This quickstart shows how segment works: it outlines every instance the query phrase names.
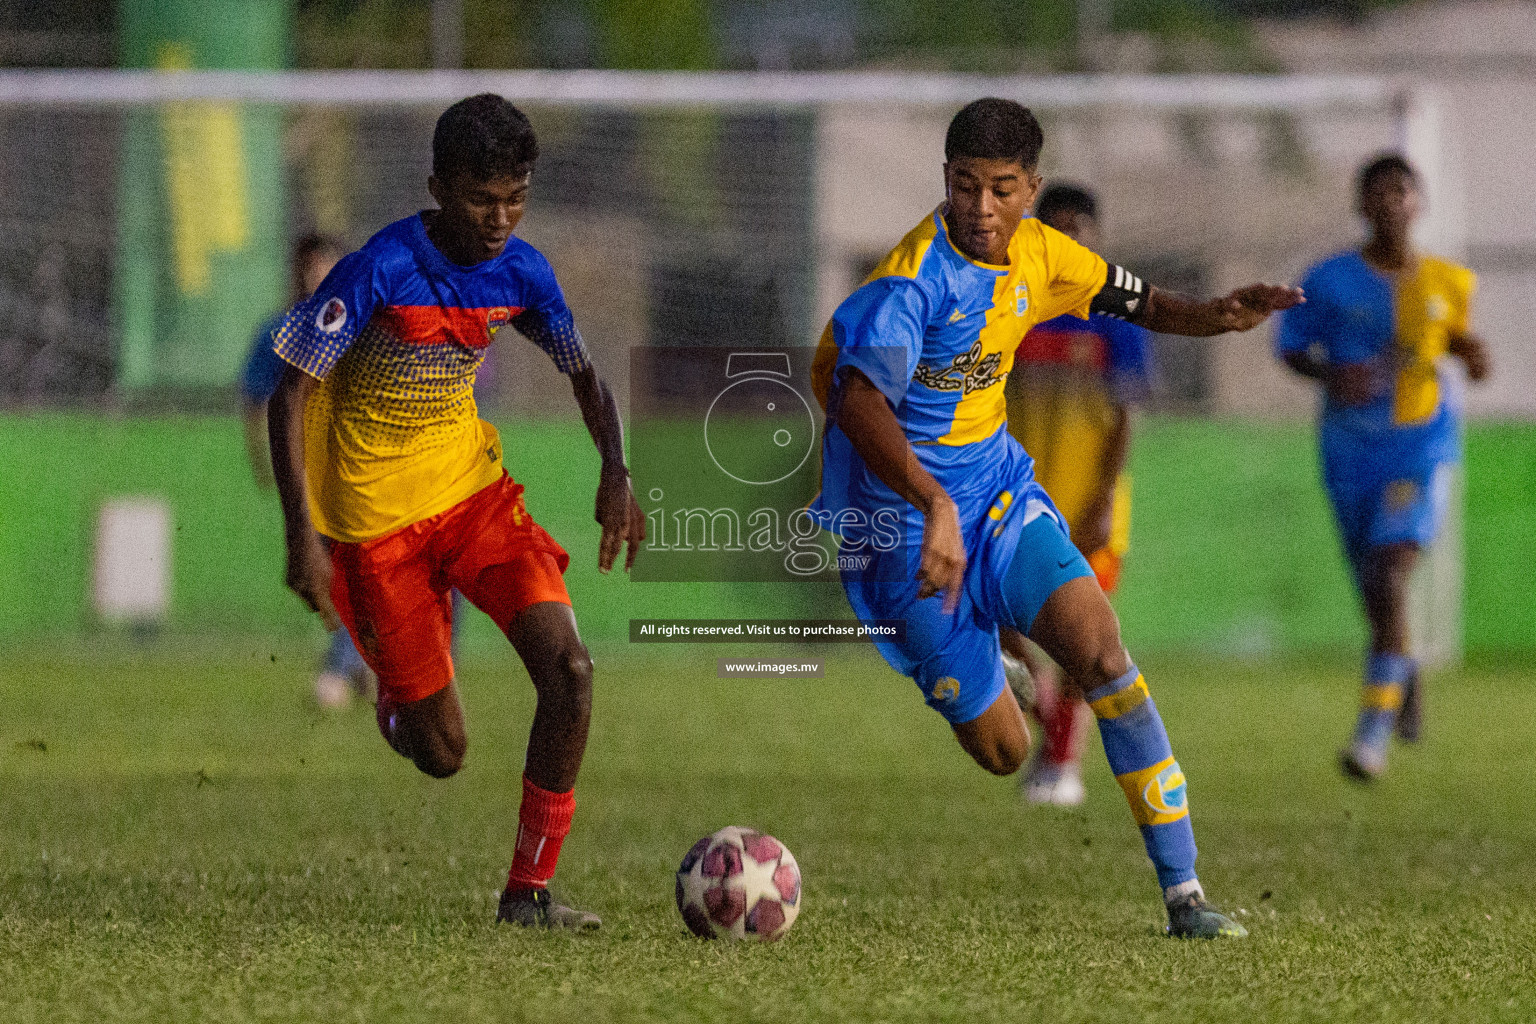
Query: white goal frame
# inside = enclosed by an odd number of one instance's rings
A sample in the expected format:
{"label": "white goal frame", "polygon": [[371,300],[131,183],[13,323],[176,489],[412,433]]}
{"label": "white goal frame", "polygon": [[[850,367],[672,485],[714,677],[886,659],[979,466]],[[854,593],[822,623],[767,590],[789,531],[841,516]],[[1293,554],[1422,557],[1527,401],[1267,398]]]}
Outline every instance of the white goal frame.
{"label": "white goal frame", "polygon": [[[403,104],[445,104],[476,92],[496,92],[518,103],[618,109],[680,109],[702,105],[725,109],[793,110],[826,107],[957,106],[984,94],[1007,97],[1035,107],[1061,110],[1196,109],[1235,113],[1299,113],[1364,107],[1392,110],[1394,140],[1419,170],[1433,201],[1419,224],[1418,237],[1424,246],[1457,259],[1466,249],[1458,167],[1442,145],[1440,104],[1432,88],[1400,78],[1366,76],[1162,75],[1021,76],[901,73],[654,72],[596,70],[432,71],[0,70],[0,107],[136,106],[194,102],[229,102],[362,108]],[[1417,654],[1428,666],[1456,663],[1462,651],[1462,487],[1454,486],[1444,536],[1424,557],[1415,579],[1412,616]]]}

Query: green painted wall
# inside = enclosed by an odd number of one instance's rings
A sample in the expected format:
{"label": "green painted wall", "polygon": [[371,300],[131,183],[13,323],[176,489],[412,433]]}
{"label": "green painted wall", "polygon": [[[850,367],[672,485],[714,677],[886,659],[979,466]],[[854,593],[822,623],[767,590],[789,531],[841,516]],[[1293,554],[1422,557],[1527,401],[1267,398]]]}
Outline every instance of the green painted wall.
{"label": "green painted wall", "polygon": [[[77,632],[86,627],[90,533],[95,509],[108,495],[162,494],[174,510],[175,552],[173,628],[186,631],[317,632],[282,585],[281,529],[275,496],[251,484],[236,419],[221,417],[105,418],[76,414],[0,415],[0,635]],[[1132,649],[1247,651],[1255,654],[1358,647],[1364,634],[1319,486],[1311,431],[1307,426],[1154,420],[1140,428],[1133,455],[1135,490],[1133,542],[1117,604]],[[618,642],[633,616],[788,615],[809,599],[828,609],[828,596],[800,586],[640,584],[594,571],[597,531],[589,510],[597,457],[578,424],[512,421],[502,424],[508,465],[529,488],[529,508],[574,555],[568,581],[587,636],[596,642]],[[1470,651],[1494,654],[1536,654],[1536,609],[1528,560],[1536,545],[1536,425],[1479,425],[1468,437],[1466,638]],[[477,616],[468,639],[475,645],[498,643],[487,621]]]}

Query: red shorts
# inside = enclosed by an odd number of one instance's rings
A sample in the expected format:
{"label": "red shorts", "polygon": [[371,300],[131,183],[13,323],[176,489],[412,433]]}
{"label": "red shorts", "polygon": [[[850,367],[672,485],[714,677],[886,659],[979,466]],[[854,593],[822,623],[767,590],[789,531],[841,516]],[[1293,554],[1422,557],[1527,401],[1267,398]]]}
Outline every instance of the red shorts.
{"label": "red shorts", "polygon": [[1088,562],[1095,574],[1102,590],[1107,595],[1113,595],[1117,588],[1122,568],[1122,557],[1114,552],[1108,547],[1104,547],[1088,556]]}
{"label": "red shorts", "polygon": [[488,614],[504,633],[522,611],[540,602],[571,603],[561,575],[570,561],[567,552],[525,511],[522,486],[505,476],[446,511],[363,544],[334,542],[330,553],[334,571],[331,598],[363,657],[378,676],[380,697],[402,704],[424,698],[444,688],[453,679],[450,590],[457,589],[473,605]]}

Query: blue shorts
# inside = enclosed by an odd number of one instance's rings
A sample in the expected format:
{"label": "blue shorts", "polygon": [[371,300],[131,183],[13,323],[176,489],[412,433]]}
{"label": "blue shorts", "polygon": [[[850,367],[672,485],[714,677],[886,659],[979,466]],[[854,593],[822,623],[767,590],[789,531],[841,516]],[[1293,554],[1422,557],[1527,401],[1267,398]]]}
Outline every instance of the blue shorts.
{"label": "blue shorts", "polygon": [[993,505],[1001,514],[979,516],[977,522],[961,524],[967,539],[966,585],[954,614],[944,614],[942,595],[917,600],[916,552],[905,548],[886,555],[904,560],[897,572],[844,573],[843,582],[851,605],[860,618],[905,619],[907,628],[904,643],[876,642],[881,654],[894,669],[914,679],[926,702],[953,725],[975,720],[999,698],[1005,685],[998,631],[1000,624],[1026,634],[1047,599],[1066,581],[1094,574],[1071,540],[1063,519],[1042,487],[1031,481],[1021,489],[1018,498]]}
{"label": "blue shorts", "polygon": [[1416,460],[1395,465],[1376,465],[1324,454],[1325,484],[1348,560],[1358,573],[1371,549],[1404,542],[1426,547],[1434,541],[1444,520],[1454,461]]}

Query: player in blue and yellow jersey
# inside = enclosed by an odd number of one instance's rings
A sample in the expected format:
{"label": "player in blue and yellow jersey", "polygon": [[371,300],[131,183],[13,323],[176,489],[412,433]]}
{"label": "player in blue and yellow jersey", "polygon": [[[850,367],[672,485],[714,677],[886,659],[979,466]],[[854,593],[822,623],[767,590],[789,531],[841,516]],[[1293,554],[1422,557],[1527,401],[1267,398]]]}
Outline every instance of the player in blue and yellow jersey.
{"label": "player in blue and yellow jersey", "polygon": [[1028,755],[1029,733],[1022,711],[1005,681],[997,630],[1006,626],[1031,638],[1083,687],[1099,724],[1108,759],[1130,803],[1159,878],[1173,936],[1242,936],[1243,929],[1208,905],[1197,878],[1185,780],[1146,684],[1121,643],[1117,619],[1051,499],[1033,478],[1030,458],[1007,430],[1004,385],[1018,346],[1031,326],[1064,314],[1108,313],[1172,334],[1210,335],[1255,327],[1272,312],[1302,301],[1297,289],[1254,284],[1215,301],[1194,301],[1155,289],[1027,214],[1042,183],[1036,169],[1044,137],[1031,111],[1012,101],[983,98],[965,107],[952,120],[945,140],[947,200],[908,234],[836,311],[823,337],[812,377],[829,419],[823,443],[823,490],[814,508],[849,548],[869,557],[843,560],[843,584],[860,618],[905,620],[905,637],[877,645],[889,664],[915,680],[926,702],[948,720],[959,743],[984,769],[1011,775]]}
{"label": "player in blue and yellow jersey", "polygon": [[1370,236],[1361,249],[1334,256],[1310,269],[1304,283],[1310,302],[1283,317],[1278,342],[1279,355],[1292,369],[1325,385],[1319,428],[1322,474],[1369,626],[1370,637],[1361,708],[1351,744],[1340,757],[1349,776],[1368,781],[1383,772],[1393,724],[1404,740],[1417,740],[1421,723],[1421,688],[1417,665],[1411,656],[1407,616],[1408,581],[1421,549],[1435,538],[1444,515],[1449,474],[1461,456],[1460,416],[1441,376],[1446,355],[1461,359],[1471,380],[1484,380],[1489,370],[1486,348],[1470,331],[1470,302],[1476,279],[1467,268],[1415,251],[1410,232],[1422,202],[1418,178],[1402,156],[1390,153],[1367,164],[1358,177],[1358,210],[1369,226]]}
{"label": "player in blue and yellow jersey", "polygon": [[[1084,320],[1067,313],[1031,328],[1018,348],[1007,388],[1009,430],[1034,460],[1034,475],[1061,513],[1074,544],[1086,558],[1106,596],[1115,593],[1130,534],[1130,480],[1124,471],[1130,443],[1130,408],[1150,393],[1150,337],[1143,327],[1099,312]],[[1005,654],[1027,664],[1033,692],[1032,708],[1042,727],[1042,738],[1021,786],[1026,801],[1072,807],[1086,798],[1079,763],[1091,714],[1076,683],[1060,680],[1057,668],[1019,634],[1004,629],[1000,637]],[[1034,211],[1037,219],[1091,249],[1099,234],[1097,197],[1081,186],[1056,182],[1043,191]],[[1018,677],[1018,665],[1005,658],[1011,681]]]}
{"label": "player in blue and yellow jersey", "polygon": [[574,788],[591,719],[592,664],[579,635],[562,577],[569,556],[530,516],[520,486],[506,473],[498,432],[479,418],[472,386],[488,345],[508,324],[540,346],[570,379],[577,403],[603,460],[596,500],[600,570],[608,572],[627,543],[626,569],[644,538],[644,519],[630,489],[617,403],[594,369],[547,259],[512,234],[523,214],[538,150],[528,119],[503,98],[485,93],[452,105],[436,123],[429,191],[440,206],[391,224],[339,263],[311,298],[293,309],[276,335],[275,352],[290,364],[269,405],[270,447],[286,525],[288,584],[331,625],[344,623],[378,677],[378,723],[389,745],[434,777],[448,777],[462,767],[467,741],[451,656],[449,591],[455,588],[498,623],[527,667],[538,697],[525,760],[517,840],[497,919],[545,927],[595,929],[597,917],[553,902],[547,889],[574,812]]}
{"label": "player in blue and yellow jersey", "polygon": [[[290,260],[291,288],[288,306],[263,322],[255,333],[239,379],[243,425],[247,454],[253,476],[259,488],[268,489],[275,487],[267,441],[267,404],[289,365],[274,351],[274,338],[292,305],[310,297],[346,250],[337,240],[318,234],[308,234],[295,243]],[[353,693],[366,694],[373,690],[372,671],[365,664],[344,626],[334,630],[321,669],[314,682],[315,701],[323,708],[338,708],[348,703]]]}

